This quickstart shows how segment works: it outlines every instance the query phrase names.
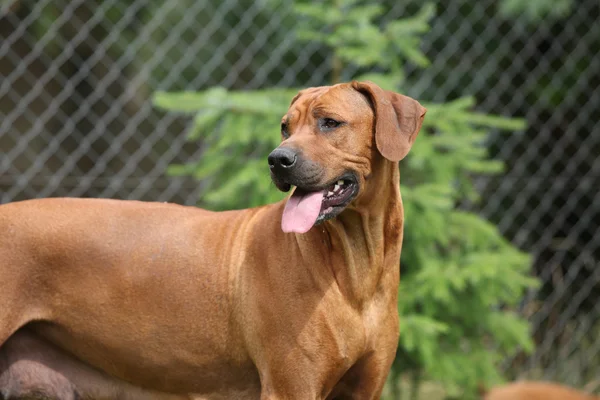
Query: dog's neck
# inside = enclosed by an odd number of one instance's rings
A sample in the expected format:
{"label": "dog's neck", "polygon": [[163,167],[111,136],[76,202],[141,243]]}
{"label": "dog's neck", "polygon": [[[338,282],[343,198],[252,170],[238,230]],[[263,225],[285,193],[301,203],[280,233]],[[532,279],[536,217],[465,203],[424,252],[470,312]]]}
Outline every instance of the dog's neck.
{"label": "dog's neck", "polygon": [[[399,282],[399,260],[403,227],[403,212],[399,186],[398,162],[390,162],[381,158],[377,162],[382,164],[373,169],[379,172],[367,180],[364,194],[335,219],[324,223],[324,230],[328,233],[334,257],[344,257],[342,261],[330,263],[336,268],[333,272],[341,291],[360,307],[367,301],[375,296],[380,289],[389,287],[395,291]],[[385,286],[381,285],[385,278]]]}

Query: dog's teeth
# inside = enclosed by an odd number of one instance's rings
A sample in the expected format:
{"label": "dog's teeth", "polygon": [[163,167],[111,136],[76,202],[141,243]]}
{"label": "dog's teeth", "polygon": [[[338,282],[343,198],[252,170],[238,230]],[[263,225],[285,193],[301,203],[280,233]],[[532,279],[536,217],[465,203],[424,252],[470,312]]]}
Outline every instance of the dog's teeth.
{"label": "dog's teeth", "polygon": [[328,191],[327,196],[333,196],[334,193],[332,191]]}
{"label": "dog's teeth", "polygon": [[338,180],[337,185],[341,186],[345,183],[344,182],[343,180]]}
{"label": "dog's teeth", "polygon": [[334,186],[334,192],[338,191],[338,190],[340,186],[337,184]]}

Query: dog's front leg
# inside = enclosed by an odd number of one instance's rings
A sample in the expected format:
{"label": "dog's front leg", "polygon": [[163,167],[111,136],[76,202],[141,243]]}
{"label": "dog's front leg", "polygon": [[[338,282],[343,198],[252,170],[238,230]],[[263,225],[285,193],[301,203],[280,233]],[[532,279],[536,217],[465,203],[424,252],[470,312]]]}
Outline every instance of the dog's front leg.
{"label": "dog's front leg", "polygon": [[269,378],[261,378],[261,395],[260,400],[324,400],[324,396],[320,395],[317,389],[313,383],[306,380],[295,374],[290,374],[288,378],[285,381],[279,380],[274,381]]}
{"label": "dog's front leg", "polygon": [[392,364],[395,352],[385,352],[380,349],[364,356],[343,376],[332,392],[326,399],[330,400],[379,400]]}
{"label": "dog's front leg", "polygon": [[328,381],[331,376],[342,376],[341,371],[333,369],[331,365],[316,365],[297,351],[291,351],[284,357],[274,356],[275,359],[271,358],[269,364],[259,368],[259,372],[261,385],[261,400],[323,400],[327,397],[331,390],[333,385]]}

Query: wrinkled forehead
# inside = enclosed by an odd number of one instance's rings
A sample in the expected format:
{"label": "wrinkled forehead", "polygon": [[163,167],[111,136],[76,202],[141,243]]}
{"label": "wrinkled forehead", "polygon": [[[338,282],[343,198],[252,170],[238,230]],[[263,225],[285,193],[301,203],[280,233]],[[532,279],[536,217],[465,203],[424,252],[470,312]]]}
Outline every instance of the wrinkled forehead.
{"label": "wrinkled forehead", "polygon": [[314,116],[329,114],[344,118],[348,118],[361,112],[369,112],[371,108],[366,97],[357,91],[348,84],[337,84],[339,85],[316,87],[310,88],[300,91],[297,96],[293,99],[287,114],[289,118],[297,115],[310,114]]}

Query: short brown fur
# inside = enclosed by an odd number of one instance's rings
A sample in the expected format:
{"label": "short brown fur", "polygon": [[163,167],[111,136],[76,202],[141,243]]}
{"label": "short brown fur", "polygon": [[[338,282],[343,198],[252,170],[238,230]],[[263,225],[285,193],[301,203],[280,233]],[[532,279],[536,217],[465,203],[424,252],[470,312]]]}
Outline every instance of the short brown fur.
{"label": "short brown fur", "polygon": [[[397,304],[403,212],[399,188],[398,160],[406,154],[419,130],[425,111],[415,100],[380,89],[368,81],[305,90],[297,96],[286,115],[291,135],[282,145],[295,145],[321,169],[315,178],[324,184],[349,169],[357,174],[360,190],[356,198],[341,214],[303,234],[284,234],[280,227],[285,201],[258,208],[218,213],[170,204],[92,199],[42,199],[0,205],[0,397],[15,398],[26,397],[27,391],[44,391],[56,399],[84,398],[155,399],[378,399],[395,354],[399,331]],[[346,124],[332,134],[323,134],[315,129],[315,118],[322,114],[335,115]]]}
{"label": "short brown fur", "polygon": [[599,397],[587,394],[568,387],[548,382],[540,382],[522,381],[511,383],[506,385],[493,388],[484,396],[484,400],[600,400]]}

